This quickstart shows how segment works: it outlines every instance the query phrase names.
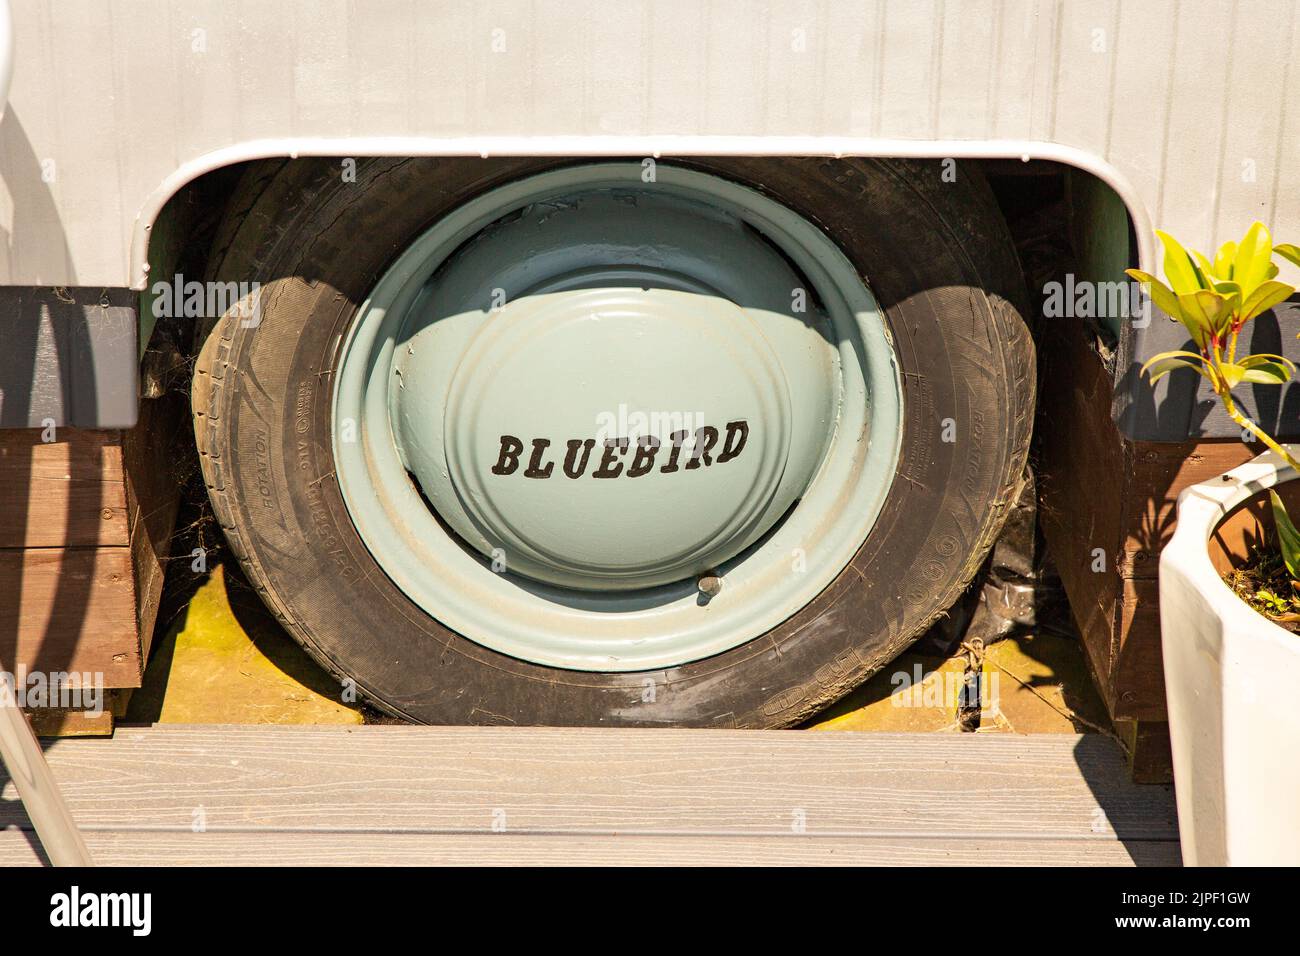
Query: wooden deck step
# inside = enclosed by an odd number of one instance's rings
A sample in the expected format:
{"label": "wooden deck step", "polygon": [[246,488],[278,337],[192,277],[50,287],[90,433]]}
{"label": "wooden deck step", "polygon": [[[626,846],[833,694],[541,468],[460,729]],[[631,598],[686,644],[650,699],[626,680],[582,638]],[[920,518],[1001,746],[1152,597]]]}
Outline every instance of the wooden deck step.
{"label": "wooden deck step", "polygon": [[[486,863],[619,863],[1142,864],[1178,862],[1176,821],[1170,788],[1129,784],[1122,752],[1112,740],[1094,735],[933,735],[739,731],[513,728],[160,726],[119,729],[112,740],[57,740],[46,753],[98,862],[119,864]],[[11,782],[0,776],[0,865],[36,864],[41,858]]]}

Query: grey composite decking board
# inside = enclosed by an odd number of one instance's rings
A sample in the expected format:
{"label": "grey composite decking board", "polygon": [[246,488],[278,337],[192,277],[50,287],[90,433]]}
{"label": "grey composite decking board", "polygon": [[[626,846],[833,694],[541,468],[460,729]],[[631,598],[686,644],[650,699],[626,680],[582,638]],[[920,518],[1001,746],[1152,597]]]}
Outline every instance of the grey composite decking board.
{"label": "grey composite decking board", "polygon": [[[905,840],[869,837],[763,836],[608,836],[479,834],[249,833],[164,833],[145,831],[90,831],[84,834],[93,857],[99,865],[135,866],[256,865],[279,866],[353,865],[361,866],[456,865],[668,866],[675,865],[841,866],[846,865],[924,866],[1175,866],[1179,864],[1179,844],[1165,841],[1067,840]],[[0,831],[0,867],[44,865],[44,857],[29,831]]]}
{"label": "grey composite decking board", "polygon": [[[1170,788],[1130,784],[1122,752],[1112,740],[1095,735],[903,734],[748,731],[369,726],[355,728],[162,725],[119,729],[113,739],[55,741],[46,752],[78,822],[113,860],[138,857],[152,847],[171,860],[224,857],[242,844],[250,862],[274,862],[272,848],[303,859],[380,861],[384,846],[404,860],[572,860],[588,851],[609,861],[623,853],[663,853],[682,859],[719,861],[734,853],[753,860],[848,861],[952,862],[981,849],[999,859],[1038,861],[1060,850],[1063,859],[1173,861],[1177,854],[1176,820]],[[28,826],[10,781],[0,788],[0,828]],[[0,860],[26,852],[10,829]]]}

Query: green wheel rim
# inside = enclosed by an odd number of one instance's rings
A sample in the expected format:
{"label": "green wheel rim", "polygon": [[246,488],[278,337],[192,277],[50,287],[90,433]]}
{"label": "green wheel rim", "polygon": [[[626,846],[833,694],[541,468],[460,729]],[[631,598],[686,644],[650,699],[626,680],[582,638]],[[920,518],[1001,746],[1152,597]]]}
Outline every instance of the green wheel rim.
{"label": "green wheel rim", "polygon": [[902,434],[898,369],[880,309],[853,265],[826,235],[792,210],[750,188],[696,170],[611,161],[566,167],[501,186],[457,208],[414,241],[374,285],[341,346],[334,388],[333,443],[340,489],[354,525],[379,566],[418,607],[463,637],[517,659],[576,671],[627,672],[673,667],[736,648],[779,625],[815,598],[848,564],[875,523],[896,470]]}

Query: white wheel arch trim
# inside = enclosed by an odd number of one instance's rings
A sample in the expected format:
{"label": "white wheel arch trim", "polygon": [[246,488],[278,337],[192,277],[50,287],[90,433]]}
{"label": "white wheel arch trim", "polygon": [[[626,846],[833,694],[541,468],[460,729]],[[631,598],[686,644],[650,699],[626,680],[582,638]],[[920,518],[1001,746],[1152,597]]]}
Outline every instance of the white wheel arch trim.
{"label": "white wheel arch trim", "polygon": [[1048,141],[1010,140],[906,140],[857,137],[785,136],[586,136],[567,135],[449,138],[411,137],[275,138],[245,141],[215,150],[185,162],[159,184],[136,216],[131,243],[130,273],[133,290],[145,290],[149,281],[148,252],[152,229],[166,203],[188,183],[216,169],[242,162],[281,157],[504,157],[555,156],[596,158],[615,157],[758,156],[925,159],[1011,159],[1052,161],[1082,170],[1105,182],[1121,198],[1132,220],[1137,239],[1139,267],[1154,274],[1157,270],[1152,219],[1133,185],[1113,164],[1085,150]]}

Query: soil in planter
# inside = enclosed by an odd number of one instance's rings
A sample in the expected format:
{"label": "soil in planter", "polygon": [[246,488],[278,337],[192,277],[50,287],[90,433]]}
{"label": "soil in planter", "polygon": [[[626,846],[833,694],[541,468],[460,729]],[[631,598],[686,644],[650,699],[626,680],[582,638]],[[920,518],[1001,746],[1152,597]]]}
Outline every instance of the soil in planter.
{"label": "soil in planter", "polygon": [[1294,583],[1289,575],[1279,552],[1272,550],[1264,551],[1252,548],[1247,561],[1240,567],[1222,576],[1224,581],[1248,605],[1283,628],[1300,635],[1300,584]]}

